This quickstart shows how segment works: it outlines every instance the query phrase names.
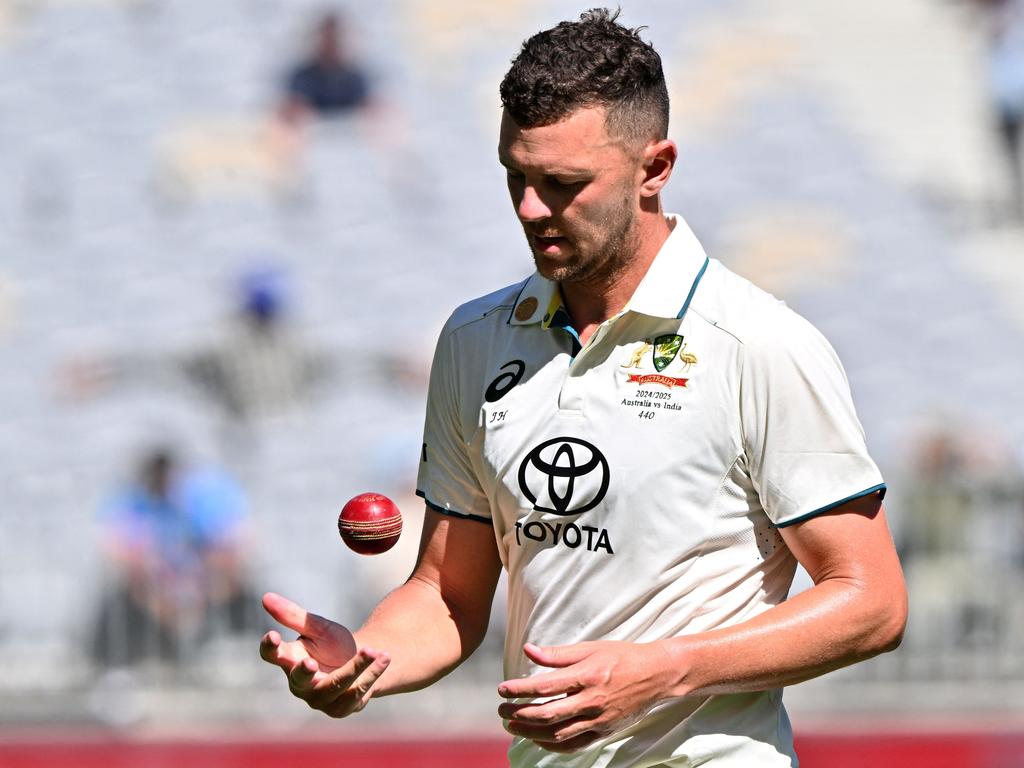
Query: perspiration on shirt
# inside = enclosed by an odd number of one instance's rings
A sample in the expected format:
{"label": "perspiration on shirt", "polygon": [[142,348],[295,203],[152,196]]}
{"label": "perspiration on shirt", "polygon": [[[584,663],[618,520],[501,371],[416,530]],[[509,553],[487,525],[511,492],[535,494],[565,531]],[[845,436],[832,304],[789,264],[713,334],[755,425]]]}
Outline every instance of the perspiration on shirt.
{"label": "perspiration on shirt", "polygon": [[[432,369],[418,489],[431,509],[492,524],[501,561],[510,575],[504,677],[511,678],[543,672],[523,655],[522,644],[565,645],[594,639],[645,642],[742,623],[785,599],[797,564],[777,530],[859,497],[885,491],[880,474],[869,456],[841,364],[822,334],[782,303],[708,257],[681,217],[669,216],[673,230],[625,309],[601,325],[584,348],[572,329],[556,284],[538,275],[457,308],[440,335]],[[578,754],[558,756],[518,737],[509,751],[512,766],[685,765],[714,756],[713,766],[791,765],[793,739],[778,690],[681,699],[659,704],[639,722]]]}

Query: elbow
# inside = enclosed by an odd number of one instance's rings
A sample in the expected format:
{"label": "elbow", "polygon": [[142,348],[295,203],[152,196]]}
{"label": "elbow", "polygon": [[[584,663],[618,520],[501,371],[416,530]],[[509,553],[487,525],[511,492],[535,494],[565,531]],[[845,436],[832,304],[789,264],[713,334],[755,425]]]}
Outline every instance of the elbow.
{"label": "elbow", "polygon": [[884,653],[895,651],[902,643],[907,621],[907,614],[905,608],[901,613],[892,612],[894,615],[888,618],[880,632],[879,643],[876,653]]}
{"label": "elbow", "polygon": [[908,617],[908,602],[905,587],[901,582],[899,588],[884,595],[874,611],[873,632],[871,632],[867,650],[869,656],[895,651],[901,644],[906,628]]}
{"label": "elbow", "polygon": [[883,650],[888,651],[895,651],[901,644],[906,630],[908,619],[908,601],[905,588],[900,590],[900,597],[898,603],[898,608],[893,611],[893,616],[891,622],[889,645]]}

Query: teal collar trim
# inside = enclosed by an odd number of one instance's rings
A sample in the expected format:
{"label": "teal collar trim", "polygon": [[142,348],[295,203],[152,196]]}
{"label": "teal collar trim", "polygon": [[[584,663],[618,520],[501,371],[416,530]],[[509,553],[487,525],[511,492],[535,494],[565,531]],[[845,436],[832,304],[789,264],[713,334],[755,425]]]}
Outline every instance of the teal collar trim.
{"label": "teal collar trim", "polygon": [[710,262],[709,258],[705,256],[704,263],[696,277],[682,306],[677,315],[677,319],[682,319],[685,315],[693,298],[699,283],[704,275]]}
{"label": "teal collar trim", "polygon": [[693,301],[697,288],[709,265],[710,261],[696,237],[683,218],[677,215],[665,214],[671,230],[627,305],[626,310],[656,318],[671,319],[681,319]]}

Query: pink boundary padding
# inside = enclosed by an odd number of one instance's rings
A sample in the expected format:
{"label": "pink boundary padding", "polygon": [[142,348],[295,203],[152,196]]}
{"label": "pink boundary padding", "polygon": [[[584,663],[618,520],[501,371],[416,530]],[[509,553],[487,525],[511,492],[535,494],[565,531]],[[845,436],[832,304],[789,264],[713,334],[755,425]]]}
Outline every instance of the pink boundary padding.
{"label": "pink boundary padding", "polygon": [[[289,768],[293,766],[332,765],[353,768],[497,768],[505,766],[506,739],[443,740],[402,739],[369,741],[176,739],[138,740],[83,733],[72,736],[59,730],[33,729],[31,734],[0,736],[0,768]],[[1012,768],[1024,765],[1024,731],[994,732],[989,731],[878,733],[818,732],[797,736],[797,748],[802,768]]]}

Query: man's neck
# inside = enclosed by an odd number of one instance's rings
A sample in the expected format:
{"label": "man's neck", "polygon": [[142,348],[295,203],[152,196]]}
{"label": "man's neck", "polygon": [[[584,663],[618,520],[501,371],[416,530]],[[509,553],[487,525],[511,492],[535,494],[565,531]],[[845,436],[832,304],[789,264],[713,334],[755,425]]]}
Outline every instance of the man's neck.
{"label": "man's neck", "polygon": [[634,253],[627,263],[626,268],[604,278],[598,284],[580,283],[560,283],[562,298],[582,343],[585,344],[601,324],[621,311],[630,300],[671,231],[671,225],[659,210],[656,214],[642,214],[634,245]]}

